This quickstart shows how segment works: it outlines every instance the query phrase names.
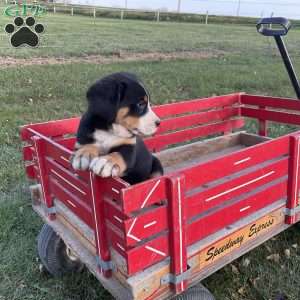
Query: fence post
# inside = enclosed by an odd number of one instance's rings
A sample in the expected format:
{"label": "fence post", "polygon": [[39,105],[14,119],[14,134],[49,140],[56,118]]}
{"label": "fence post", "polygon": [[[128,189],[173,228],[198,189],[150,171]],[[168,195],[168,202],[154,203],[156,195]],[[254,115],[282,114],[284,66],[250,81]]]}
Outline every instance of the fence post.
{"label": "fence post", "polygon": [[237,17],[239,17],[240,13],[241,1],[242,0],[238,0],[237,14]]}
{"label": "fence post", "polygon": [[205,23],[207,26],[208,22],[208,10],[206,13]]}
{"label": "fence post", "polygon": [[122,22],[123,21],[124,15],[124,10],[121,10],[120,14],[120,18]]}
{"label": "fence post", "polygon": [[[274,12],[272,12],[270,17],[273,18],[274,14]],[[269,27],[272,28],[272,24],[270,24]]]}
{"label": "fence post", "polygon": [[178,0],[177,7],[177,13],[179,14],[181,10],[181,0]]}
{"label": "fence post", "polygon": [[158,9],[157,14],[157,22],[161,21],[160,20],[160,11]]}
{"label": "fence post", "polygon": [[71,9],[71,16],[73,16],[74,15],[73,6]]}
{"label": "fence post", "polygon": [[54,4],[53,9],[53,13],[56,13],[56,8]]}
{"label": "fence post", "polygon": [[94,8],[93,11],[93,17],[96,18],[96,8]]}

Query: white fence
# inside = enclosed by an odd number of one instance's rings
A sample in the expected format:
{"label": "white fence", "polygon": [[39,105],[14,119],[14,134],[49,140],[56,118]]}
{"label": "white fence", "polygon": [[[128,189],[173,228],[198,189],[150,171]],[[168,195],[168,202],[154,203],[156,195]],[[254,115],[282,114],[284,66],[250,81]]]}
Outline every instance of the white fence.
{"label": "white fence", "polygon": [[270,16],[273,11],[275,15],[282,15],[288,18],[300,18],[300,0],[217,0],[154,0],[150,1],[132,0],[57,0],[57,2],[69,4],[95,6],[116,7],[126,9],[128,8],[142,10],[150,10],[179,13],[191,13],[202,14],[208,11],[213,15],[230,16],[259,17],[262,16]]}
{"label": "white fence", "polygon": [[[51,5],[48,4],[48,11],[53,13],[57,13],[60,11],[65,13],[69,13],[72,16],[76,15],[76,11],[80,11],[81,10],[95,19],[97,16],[97,12],[113,12],[119,15],[119,19],[123,20],[131,13],[152,14],[153,18],[152,19],[157,22],[161,22],[161,16],[165,14],[172,16],[178,16],[186,14],[188,15],[202,17],[204,23],[208,25],[209,19],[209,13],[207,10],[204,14],[196,13],[191,13],[175,12],[156,10],[151,10],[129,9],[124,8],[106,7],[100,7],[81,5],[73,5],[60,3],[56,2],[57,3],[51,3]],[[80,12],[77,14],[81,14]]]}

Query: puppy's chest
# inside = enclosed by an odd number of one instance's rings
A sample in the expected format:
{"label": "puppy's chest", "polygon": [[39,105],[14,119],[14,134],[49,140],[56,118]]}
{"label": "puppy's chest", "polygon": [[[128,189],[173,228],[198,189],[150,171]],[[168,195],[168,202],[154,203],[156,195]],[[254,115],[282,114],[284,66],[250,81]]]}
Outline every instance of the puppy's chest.
{"label": "puppy's chest", "polygon": [[97,130],[93,133],[93,137],[95,141],[95,142],[100,149],[103,154],[106,154],[113,148],[124,145],[131,145],[135,144],[135,138],[123,137],[115,135],[112,131],[98,130]]}

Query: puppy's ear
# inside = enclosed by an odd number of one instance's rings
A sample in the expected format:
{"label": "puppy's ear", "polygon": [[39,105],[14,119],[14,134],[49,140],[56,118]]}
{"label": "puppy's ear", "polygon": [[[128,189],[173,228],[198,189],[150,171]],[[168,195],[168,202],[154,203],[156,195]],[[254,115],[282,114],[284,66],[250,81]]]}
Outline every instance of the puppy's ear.
{"label": "puppy's ear", "polygon": [[91,114],[101,118],[109,123],[113,123],[116,117],[117,111],[119,107],[121,101],[123,100],[126,88],[126,83],[119,82],[112,80],[101,80],[92,85],[87,91],[88,109]]}

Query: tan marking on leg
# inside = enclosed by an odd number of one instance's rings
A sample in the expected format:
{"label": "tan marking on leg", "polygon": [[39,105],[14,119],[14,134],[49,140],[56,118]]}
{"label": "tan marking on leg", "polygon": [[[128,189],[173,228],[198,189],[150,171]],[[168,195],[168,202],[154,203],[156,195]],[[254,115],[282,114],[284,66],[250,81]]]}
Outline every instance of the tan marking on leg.
{"label": "tan marking on leg", "polygon": [[80,147],[80,148],[76,150],[71,160],[73,168],[79,170],[87,170],[89,167],[90,162],[96,157],[100,155],[100,148],[95,144],[91,144],[81,145],[77,142],[76,147]]}
{"label": "tan marking on leg", "polygon": [[127,166],[123,158],[120,153],[116,152],[114,152],[107,155],[94,158],[90,165],[91,170],[96,174],[100,176],[105,178],[108,177],[112,177],[123,176],[127,168]]}
{"label": "tan marking on leg", "polygon": [[91,156],[95,157],[99,155],[100,151],[100,148],[95,144],[88,144],[84,145],[81,145],[79,149],[76,152],[76,154],[83,156]]}
{"label": "tan marking on leg", "polygon": [[126,162],[124,160],[120,153],[116,152],[112,152],[114,153],[111,153],[106,156],[109,161],[113,163],[112,164],[118,167],[120,171],[118,176],[123,176],[127,168]]}

